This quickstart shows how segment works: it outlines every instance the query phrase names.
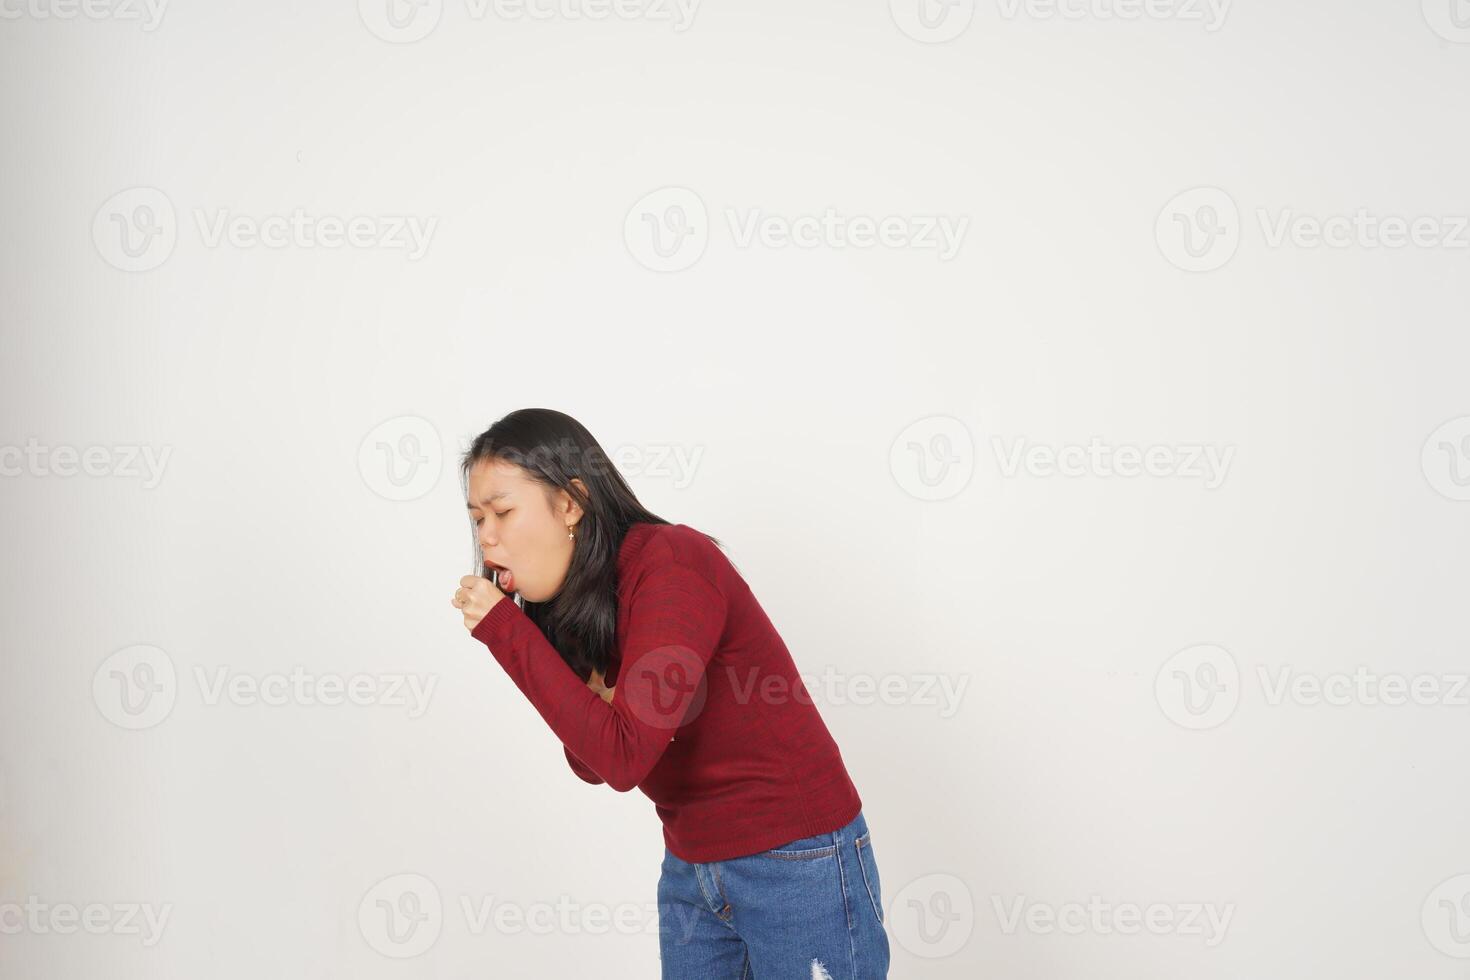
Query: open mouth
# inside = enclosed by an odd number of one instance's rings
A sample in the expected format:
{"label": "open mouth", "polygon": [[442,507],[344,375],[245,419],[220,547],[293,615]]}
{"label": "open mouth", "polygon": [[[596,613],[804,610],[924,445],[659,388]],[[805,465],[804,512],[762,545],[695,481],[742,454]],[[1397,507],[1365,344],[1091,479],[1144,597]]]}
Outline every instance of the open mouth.
{"label": "open mouth", "polygon": [[490,570],[498,588],[503,592],[508,594],[514,591],[514,573],[509,569],[487,560],[484,566]]}

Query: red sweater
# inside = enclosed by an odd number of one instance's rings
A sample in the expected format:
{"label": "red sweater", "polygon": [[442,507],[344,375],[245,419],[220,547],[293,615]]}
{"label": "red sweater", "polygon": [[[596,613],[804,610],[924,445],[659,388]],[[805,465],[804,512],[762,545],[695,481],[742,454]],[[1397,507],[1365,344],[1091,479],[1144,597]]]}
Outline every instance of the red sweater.
{"label": "red sweater", "polygon": [[559,738],[572,769],[584,780],[625,792],[637,787],[654,802],[668,850],[687,862],[713,862],[751,854],[797,839],[837,830],[856,817],[862,805],[836,745],[801,680],[788,649],[741,576],[716,544],[689,526],[636,523],[627,532],[618,555],[616,650],[604,681],[617,689],[610,705],[588,687],[564,661],[526,614],[509,599],[498,602],[473,630]]}

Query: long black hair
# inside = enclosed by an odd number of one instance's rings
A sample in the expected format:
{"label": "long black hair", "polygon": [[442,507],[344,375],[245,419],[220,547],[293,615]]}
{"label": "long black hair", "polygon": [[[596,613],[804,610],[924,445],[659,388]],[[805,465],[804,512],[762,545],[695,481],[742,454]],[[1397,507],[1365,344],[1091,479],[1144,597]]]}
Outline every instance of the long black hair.
{"label": "long black hair", "polygon": [[[606,674],[616,643],[617,587],[617,556],[625,534],[634,523],[671,524],[645,508],[591,433],[575,418],[553,409],[523,408],[505,415],[476,437],[462,456],[459,476],[467,500],[470,470],[481,461],[498,460],[516,465],[544,488],[548,499],[558,489],[566,491],[585,512],[576,526],[575,544],[568,574],[558,593],[546,602],[523,601],[522,609],[574,671],[586,682],[592,669]],[[477,574],[488,578],[472,518],[471,531]],[[578,477],[587,489],[585,495],[571,480]],[[724,546],[712,535],[705,535],[719,547]]]}

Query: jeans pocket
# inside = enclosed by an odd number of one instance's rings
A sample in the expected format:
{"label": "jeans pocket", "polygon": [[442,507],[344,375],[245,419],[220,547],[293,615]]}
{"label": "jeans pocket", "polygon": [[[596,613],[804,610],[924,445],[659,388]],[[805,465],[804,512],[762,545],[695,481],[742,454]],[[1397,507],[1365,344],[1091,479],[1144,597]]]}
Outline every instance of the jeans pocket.
{"label": "jeans pocket", "polygon": [[822,834],[790,841],[772,849],[756,853],[753,857],[782,860],[799,861],[815,860],[836,854],[837,848],[832,842],[832,834]]}
{"label": "jeans pocket", "polygon": [[870,829],[853,840],[857,855],[857,861],[872,908],[879,924],[884,922],[880,879],[871,841]]}

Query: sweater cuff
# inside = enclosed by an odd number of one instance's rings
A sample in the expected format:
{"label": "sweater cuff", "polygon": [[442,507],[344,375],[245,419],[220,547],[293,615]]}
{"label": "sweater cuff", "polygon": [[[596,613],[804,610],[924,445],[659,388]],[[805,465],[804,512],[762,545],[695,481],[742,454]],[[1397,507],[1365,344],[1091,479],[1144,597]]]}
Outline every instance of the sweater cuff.
{"label": "sweater cuff", "polygon": [[517,607],[513,599],[507,596],[496,603],[472,630],[471,635],[491,648],[493,652],[496,645],[493,641],[501,637],[513,616],[525,614]]}

